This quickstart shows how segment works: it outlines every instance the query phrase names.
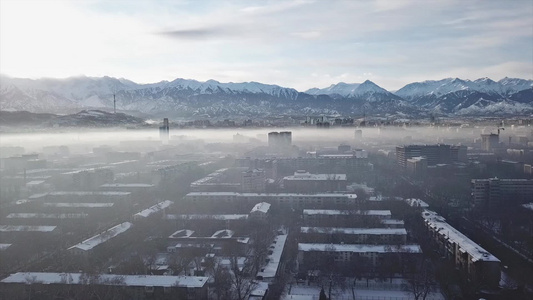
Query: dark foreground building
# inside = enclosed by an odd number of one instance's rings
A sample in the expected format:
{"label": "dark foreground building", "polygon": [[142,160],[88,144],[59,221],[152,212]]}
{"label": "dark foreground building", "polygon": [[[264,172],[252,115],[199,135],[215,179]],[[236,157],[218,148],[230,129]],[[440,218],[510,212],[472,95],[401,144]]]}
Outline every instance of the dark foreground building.
{"label": "dark foreground building", "polygon": [[11,299],[61,299],[65,298],[82,299],[92,299],[100,297],[108,299],[183,299],[194,300],[207,299],[207,284],[208,277],[184,276],[129,275],[70,273],[62,273],[20,272],[11,275],[0,281],[0,293]]}

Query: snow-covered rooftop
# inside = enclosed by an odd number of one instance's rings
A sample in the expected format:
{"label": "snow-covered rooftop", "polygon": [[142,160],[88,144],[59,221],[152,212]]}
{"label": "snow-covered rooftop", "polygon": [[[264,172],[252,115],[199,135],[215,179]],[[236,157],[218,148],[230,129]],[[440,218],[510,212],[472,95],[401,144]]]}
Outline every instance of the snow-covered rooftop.
{"label": "snow-covered rooftop", "polygon": [[324,198],[357,198],[357,195],[352,193],[318,193],[314,194],[292,193],[249,193],[227,192],[192,192],[185,195],[189,197],[194,196],[223,196],[246,197],[291,197]]}
{"label": "snow-covered rooftop", "polygon": [[533,202],[525,204],[522,205],[522,206],[527,209],[532,210],[533,210]]}
{"label": "snow-covered rooftop", "polygon": [[298,243],[298,250],[306,252],[312,251],[331,252],[350,252],[365,253],[369,252],[376,253],[398,252],[417,253],[422,253],[420,246],[415,244],[402,245],[398,246],[394,245],[378,245],[356,244],[330,244],[308,243]]}
{"label": "snow-covered rooftop", "polygon": [[260,270],[257,274],[257,276],[261,276],[264,278],[271,278],[275,277],[281,260],[281,256],[283,252],[284,247],[288,234],[277,235],[269,249],[272,253],[267,256],[268,261],[267,265]]}
{"label": "snow-covered rooftop", "polygon": [[337,233],[357,235],[407,235],[405,228],[349,228],[327,227],[301,227],[301,233],[322,233],[333,234]]}
{"label": "snow-covered rooftop", "polygon": [[134,213],[134,218],[138,218],[141,217],[145,218],[166,208],[170,206],[173,202],[169,200],[164,200],[166,201],[161,202],[150,207],[135,214]]}
{"label": "snow-covered rooftop", "polygon": [[99,245],[119,235],[120,234],[125,232],[133,226],[133,224],[129,222],[125,222],[110,228],[107,230],[90,238],[85,240],[78,244],[68,248],[68,250],[76,248],[82,250],[86,251],[90,250]]}
{"label": "snow-covered rooftop", "polygon": [[408,203],[407,204],[413,207],[416,207],[425,208],[429,207],[429,204],[420,199],[410,198],[404,200]]}
{"label": "snow-covered rooftop", "polygon": [[0,251],[3,251],[9,248],[12,244],[0,243]]}
{"label": "snow-covered rooftop", "polygon": [[74,219],[87,218],[88,214],[84,213],[63,213],[55,214],[33,213],[11,213],[6,217],[9,218],[31,218],[52,219]]}
{"label": "snow-covered rooftop", "polygon": [[422,216],[425,220],[428,225],[435,229],[441,234],[445,235],[449,242],[454,243],[460,247],[459,251],[463,250],[469,254],[472,258],[472,262],[481,261],[501,261],[483,248],[471,240],[459,231],[447,223],[443,217],[439,215],[435,212],[429,210],[425,210],[422,212]]}
{"label": "snow-covered rooftop", "polygon": [[76,208],[100,208],[113,207],[115,203],[59,203],[53,202],[51,203],[43,203],[43,206],[50,207],[67,208],[65,207]]}
{"label": "snow-covered rooftop", "polygon": [[23,225],[0,225],[0,232],[51,232],[55,230],[57,226],[43,226]]}
{"label": "snow-covered rooftop", "polygon": [[180,230],[179,230],[170,235],[169,238],[186,238],[191,236],[194,232],[194,231],[186,229],[182,229]]}
{"label": "snow-covered rooftop", "polygon": [[214,233],[211,237],[214,238],[229,238],[233,237],[234,233],[234,231],[226,229],[222,229],[224,230],[219,230]]}
{"label": "snow-covered rooftop", "polygon": [[202,220],[210,220],[208,219],[217,220],[244,220],[248,218],[248,214],[212,214],[214,215],[208,214],[184,214],[180,215],[176,214],[170,214],[165,216],[165,219],[172,220],[179,219]]}
{"label": "snow-covered rooftop", "polygon": [[346,174],[312,174],[308,172],[295,172],[294,175],[284,177],[283,180],[292,181],[324,181],[331,180],[342,181],[346,181]]}
{"label": "snow-covered rooftop", "polygon": [[104,188],[151,188],[155,186],[153,184],[135,183],[107,183],[109,184],[104,184],[99,187]]}
{"label": "snow-covered rooftop", "polygon": [[267,214],[269,210],[271,206],[272,205],[266,202],[259,202],[261,203],[257,203],[252,209],[250,213],[259,212]]}
{"label": "snow-covered rooftop", "polygon": [[366,210],[362,211],[358,210],[356,211],[342,210],[320,209],[304,209],[303,212],[304,215],[345,215],[356,214],[360,215],[383,216],[390,216],[392,211],[388,210]]}
{"label": "snow-covered rooftop", "polygon": [[[176,287],[199,288],[203,287],[207,281],[209,277],[185,276],[170,276],[148,275],[124,275],[102,274],[98,274],[98,279],[101,284],[106,285],[142,286],[151,287]],[[3,283],[21,283],[26,284],[34,282],[41,284],[84,284],[82,273],[58,273],[20,272],[11,275],[1,281]]]}

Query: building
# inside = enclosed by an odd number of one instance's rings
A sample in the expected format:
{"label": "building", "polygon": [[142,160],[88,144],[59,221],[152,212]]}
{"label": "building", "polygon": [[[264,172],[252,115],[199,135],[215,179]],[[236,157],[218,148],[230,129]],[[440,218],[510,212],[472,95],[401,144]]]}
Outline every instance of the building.
{"label": "building", "polygon": [[[129,299],[179,299],[202,300],[208,300],[207,282],[209,277],[185,276],[132,275],[97,274],[95,275],[80,273],[62,273],[21,272],[15,273],[0,281],[4,291],[9,292],[10,288],[16,291],[17,286],[25,286],[30,285],[33,287],[28,291],[32,291],[38,295],[48,298],[47,295],[56,295],[57,290],[67,287],[75,292],[78,288],[80,292],[86,291],[87,284],[110,287],[109,294],[114,292],[118,294],[127,295]],[[32,294],[24,296],[26,298],[32,298]]]}
{"label": "building", "polygon": [[103,232],[85,240],[67,249],[69,251],[73,254],[80,255],[88,255],[93,252],[95,248],[117,236],[124,233],[131,228],[133,224],[129,222],[125,222],[110,228]]}
{"label": "building", "polygon": [[284,177],[283,180],[284,190],[292,192],[306,192],[310,193],[315,192],[322,192],[345,191],[347,184],[346,174],[312,174],[299,169],[293,175]]}
{"label": "building", "polygon": [[184,197],[184,201],[195,203],[208,203],[213,206],[217,205],[254,205],[260,202],[267,202],[276,206],[298,208],[302,208],[319,207],[335,205],[353,205],[359,202],[356,194],[310,194],[288,193],[246,193],[224,192],[193,192],[188,194]]}
{"label": "building", "polygon": [[372,266],[379,266],[386,255],[396,255],[400,253],[418,255],[422,253],[420,246],[415,244],[401,245],[379,245],[357,244],[334,244],[312,243],[298,243],[298,260],[299,264],[308,264],[313,261],[317,261],[327,256],[332,256],[335,263],[344,263],[357,260],[360,257],[369,259]]}
{"label": "building", "polygon": [[271,205],[271,204],[264,202],[260,202],[262,203],[257,203],[252,209],[249,214],[250,218],[253,219],[257,220],[261,220],[263,221],[267,219]]}
{"label": "building", "polygon": [[338,243],[351,244],[406,244],[407,231],[403,228],[351,228],[329,227],[301,227],[300,235],[300,239],[302,242],[325,243],[340,244]]}
{"label": "building", "polygon": [[164,118],[163,122],[163,126],[161,126],[159,127],[160,139],[161,140],[163,144],[167,144],[169,141],[169,123],[168,118]]}
{"label": "building", "polygon": [[172,245],[167,248],[167,252],[179,252],[183,249],[188,249],[192,248],[199,249],[203,249],[205,253],[201,254],[214,253],[220,255],[224,253],[229,249],[233,250],[238,255],[244,255],[248,252],[250,241],[250,237],[243,237],[235,236],[235,232],[233,230],[225,229],[218,230],[209,236],[202,235],[192,230],[186,229],[180,229],[169,236],[168,239]]}
{"label": "building", "polygon": [[261,169],[250,169],[252,170],[247,170],[241,173],[241,187],[240,191],[245,192],[264,192],[266,188],[266,180],[265,171]]}
{"label": "building", "polygon": [[475,208],[483,210],[497,208],[502,205],[516,205],[525,203],[533,199],[533,179],[508,179],[491,178],[487,179],[471,179],[471,189],[472,201]]}
{"label": "building", "polygon": [[407,160],[417,157],[425,157],[427,161],[427,165],[431,166],[439,164],[444,164],[456,162],[463,162],[467,161],[467,146],[460,146],[440,144],[434,145],[418,145],[396,146],[396,158],[398,165],[403,168],[407,168]]}
{"label": "building", "polygon": [[416,157],[410,158],[406,160],[406,170],[411,173],[414,174],[423,174],[427,169],[427,160],[425,157],[421,156],[422,157]]}
{"label": "building", "polygon": [[72,185],[75,189],[82,190],[94,190],[104,184],[108,183],[112,183],[114,180],[114,173],[111,168],[107,167],[102,167],[100,168],[92,168],[81,170],[79,170],[63,173],[62,176],[71,176],[72,180]]}
{"label": "building", "polygon": [[491,133],[487,134],[481,134],[482,144],[482,149],[486,151],[491,151],[498,148],[499,146],[499,134],[496,134]]}
{"label": "building", "polygon": [[390,219],[391,217],[391,210],[366,210],[362,211],[358,210],[356,211],[342,210],[324,209],[303,209],[303,217],[304,221],[318,220],[322,219],[329,220],[335,219],[336,220],[349,220],[354,218],[354,216],[367,217],[373,217],[381,220]]}
{"label": "building", "polygon": [[422,213],[426,228],[434,245],[436,245],[439,252],[446,257],[454,261],[456,268],[463,272],[469,280],[478,283],[484,283],[494,287],[498,287],[501,274],[500,260],[464,235],[446,222],[444,218],[432,211],[426,210]]}
{"label": "building", "polygon": [[286,132],[272,132],[268,133],[268,143],[269,147],[276,148],[286,148],[291,146],[292,144],[292,132],[288,131]]}
{"label": "building", "polygon": [[214,172],[209,174],[205,177],[191,183],[190,187],[192,191],[197,192],[264,192],[266,188],[266,178],[264,170],[260,169],[251,169],[244,167],[237,167],[235,168],[225,168],[217,170]]}

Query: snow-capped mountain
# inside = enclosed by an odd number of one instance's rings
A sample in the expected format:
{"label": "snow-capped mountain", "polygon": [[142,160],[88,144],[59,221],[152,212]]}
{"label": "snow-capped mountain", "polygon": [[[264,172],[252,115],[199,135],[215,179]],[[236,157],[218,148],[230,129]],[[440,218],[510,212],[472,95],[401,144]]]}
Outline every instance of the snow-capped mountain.
{"label": "snow-capped mountain", "polygon": [[113,107],[113,96],[115,96],[117,110],[136,115],[148,115],[156,117],[210,118],[255,118],[284,116],[325,115],[397,114],[414,116],[418,114],[436,113],[445,114],[482,114],[485,110],[489,113],[504,113],[506,107],[515,112],[533,112],[533,81],[513,78],[505,78],[497,82],[485,77],[474,81],[448,78],[436,81],[427,81],[408,84],[393,94],[368,80],[359,84],[339,83],[323,89],[315,88],[303,93],[291,88],[254,82],[232,83],[223,83],[213,80],[204,82],[181,78],[149,84],[139,84],[129,80],[106,77],[75,77],[64,79],[41,79],[37,80],[0,76],[0,111],[26,111],[42,113],[56,113],[65,114],[78,112],[84,109],[95,109],[111,111]]}
{"label": "snow-capped mountain", "polygon": [[306,91],[304,92],[311,95],[338,95],[343,97],[347,97],[355,91],[355,89],[361,84],[355,83],[349,83],[339,82],[341,83],[333,84],[326,88],[313,88]]}
{"label": "snow-capped mountain", "polygon": [[473,81],[456,78],[448,78],[436,81],[433,80],[413,83],[407,85],[398,90],[395,94],[407,100],[415,100],[419,98],[435,96],[439,97],[448,93],[464,90],[476,91],[488,94],[495,94],[501,96],[508,96],[514,93],[524,90],[529,89],[533,87],[533,80],[527,80],[507,77],[496,82],[488,78],[481,78]]}

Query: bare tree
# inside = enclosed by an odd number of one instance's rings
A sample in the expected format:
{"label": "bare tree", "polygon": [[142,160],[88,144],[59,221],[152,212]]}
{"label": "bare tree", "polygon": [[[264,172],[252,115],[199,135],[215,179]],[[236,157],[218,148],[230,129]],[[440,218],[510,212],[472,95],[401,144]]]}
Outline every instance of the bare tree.
{"label": "bare tree", "polygon": [[422,260],[410,266],[412,267],[407,276],[408,283],[405,287],[406,291],[416,300],[425,300],[431,291],[434,285],[433,270],[431,263],[427,260]]}

